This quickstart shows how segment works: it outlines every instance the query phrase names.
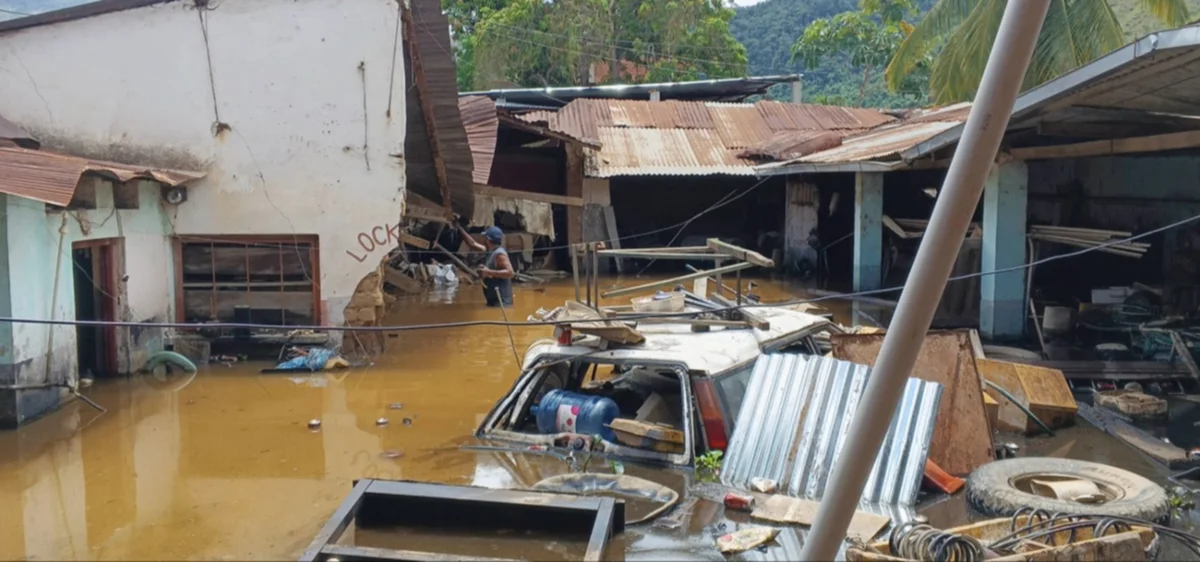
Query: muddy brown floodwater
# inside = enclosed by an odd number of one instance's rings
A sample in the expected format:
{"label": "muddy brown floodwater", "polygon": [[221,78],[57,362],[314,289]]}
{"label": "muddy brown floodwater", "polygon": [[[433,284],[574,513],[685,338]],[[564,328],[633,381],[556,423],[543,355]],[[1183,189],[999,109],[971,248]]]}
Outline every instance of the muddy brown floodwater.
{"label": "muddy brown floodwater", "polygon": [[[487,411],[509,388],[518,371],[507,331],[499,326],[397,332],[386,337],[387,349],[369,368],[299,376],[258,374],[267,363],[203,367],[198,375],[164,381],[149,377],[99,381],[85,393],[110,411],[101,415],[78,400],[18,431],[0,432],[0,559],[84,560],[245,559],[296,559],[359,478],[407,479],[457,484],[502,485],[511,468],[500,456],[460,450]],[[608,553],[629,559],[720,559],[711,537],[746,522],[722,511],[719,503],[693,497],[651,527],[634,528],[615,538]],[[462,286],[458,292],[439,292],[400,300],[387,324],[401,325],[502,319],[501,310],[485,308],[479,286]],[[1054,440],[1031,440],[1022,454],[1051,454],[1109,462],[1165,482],[1165,472],[1094,429],[1082,427],[1060,433]],[[529,551],[525,535],[486,540],[406,535],[404,544],[454,542],[459,554],[557,559],[572,555],[578,544],[549,542]],[[519,286],[510,320],[523,320],[540,307],[553,308],[573,296],[569,280],[538,287]],[[955,526],[971,517],[960,495],[921,509],[936,523]],[[767,301],[804,296],[803,288],[765,280],[758,291]],[[548,327],[513,328],[516,346],[521,353],[535,340],[551,335]],[[397,537],[361,532],[355,542],[394,547]],[[793,556],[798,553],[801,531],[787,529],[778,542]],[[849,323],[849,307],[835,302],[827,306],[841,323]],[[306,428],[313,417],[322,421],[318,432]],[[747,559],[771,557],[751,552]],[[626,467],[635,476],[642,467]],[[380,416],[390,421],[377,427]]]}
{"label": "muddy brown floodwater", "polygon": [[[0,559],[295,559],[350,490],[352,480],[369,476],[463,484],[484,481],[496,467],[483,465],[478,454],[458,450],[496,400],[508,390],[518,371],[506,329],[493,326],[394,333],[387,338],[387,351],[366,368],[301,376],[257,374],[266,363],[203,367],[197,376],[164,385],[149,377],[99,381],[85,393],[110,411],[102,416],[78,400],[18,431],[0,432]],[[463,286],[456,292],[439,292],[400,300],[387,324],[399,325],[501,319],[501,310],[485,308],[479,286]],[[572,296],[571,282],[563,280],[540,287],[518,286],[511,320],[523,320],[540,307],[553,308]],[[536,339],[550,336],[549,327],[513,328],[513,336],[521,353]],[[770,301],[804,294],[778,282],[764,282],[758,292]],[[323,421],[319,431],[309,431],[305,424],[314,417]],[[390,419],[386,426],[375,426],[379,417]]]}

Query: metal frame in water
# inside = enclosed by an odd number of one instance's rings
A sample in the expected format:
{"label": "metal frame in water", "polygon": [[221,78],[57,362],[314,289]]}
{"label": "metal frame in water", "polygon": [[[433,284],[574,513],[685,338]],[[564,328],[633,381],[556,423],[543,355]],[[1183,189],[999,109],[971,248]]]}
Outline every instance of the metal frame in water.
{"label": "metal frame in water", "polygon": [[624,531],[625,505],[623,501],[605,497],[583,497],[531,491],[499,490],[462,486],[368,479],[356,481],[352,491],[322,528],[300,558],[300,562],[318,562],[334,560],[389,561],[502,560],[495,558],[475,558],[439,553],[336,544],[352,522],[360,529],[414,525],[442,528],[509,528],[517,521],[525,531],[545,531],[565,536],[589,537],[583,560],[598,561],[602,559],[609,537]]}

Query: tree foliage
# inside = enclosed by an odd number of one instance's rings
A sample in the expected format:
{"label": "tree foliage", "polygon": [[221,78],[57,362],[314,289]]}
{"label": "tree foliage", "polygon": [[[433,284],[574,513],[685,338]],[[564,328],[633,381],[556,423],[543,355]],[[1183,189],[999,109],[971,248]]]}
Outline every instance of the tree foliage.
{"label": "tree foliage", "polygon": [[[941,104],[972,99],[978,87],[1006,5],[1006,0],[939,0],[899,46],[886,71],[887,83],[892,90],[902,89],[913,74],[936,52],[930,73],[930,88],[934,101]],[[1051,0],[1049,11],[1037,40],[1032,60],[1023,85],[1026,90],[1081,66],[1126,44],[1128,37],[1115,8],[1128,14],[1131,0]],[[1186,0],[1134,0],[1138,8],[1158,21],[1161,27],[1176,27],[1187,24],[1189,9]]]}
{"label": "tree foliage", "polygon": [[[806,28],[815,21],[832,18],[841,13],[859,11],[859,0],[768,0],[739,9],[731,25],[735,37],[747,47],[751,73],[756,75],[771,74],[802,73],[804,88],[803,99],[810,102],[840,105],[861,105],[869,107],[912,107],[924,103],[920,93],[924,86],[918,78],[907,93],[890,93],[883,80],[882,65],[870,72],[864,91],[863,86],[863,68],[852,65],[850,54],[841,52],[824,57],[817,66],[807,66],[802,58],[793,59],[792,47]],[[909,16],[910,21],[916,19],[934,0],[916,0],[917,13]],[[772,94],[783,99],[790,99],[786,85],[772,88]]]}
{"label": "tree foliage", "polygon": [[746,49],[730,34],[729,23],[735,13],[719,0],[443,0],[456,42],[460,87],[465,90],[508,85],[533,86],[560,86],[615,82],[670,81],[745,76],[747,64]]}
{"label": "tree foliage", "polygon": [[[918,7],[914,0],[861,0],[858,10],[843,12],[831,17],[813,20],[791,48],[792,60],[802,60],[808,69],[818,68],[827,60],[839,56],[848,57],[850,65],[862,74],[857,105],[863,105],[873,71],[886,66],[901,43],[914,28],[906,19],[917,14]],[[915,105],[922,103],[926,97],[926,81],[921,79],[920,72],[912,72],[904,87],[893,93],[900,93]]]}

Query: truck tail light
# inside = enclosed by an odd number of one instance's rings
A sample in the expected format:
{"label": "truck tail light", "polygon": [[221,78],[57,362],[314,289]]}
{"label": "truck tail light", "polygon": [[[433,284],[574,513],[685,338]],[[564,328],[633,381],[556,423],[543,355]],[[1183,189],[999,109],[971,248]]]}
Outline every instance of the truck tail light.
{"label": "truck tail light", "polygon": [[724,451],[728,445],[728,438],[725,420],[711,379],[705,378],[697,378],[694,384],[694,388],[708,449]]}

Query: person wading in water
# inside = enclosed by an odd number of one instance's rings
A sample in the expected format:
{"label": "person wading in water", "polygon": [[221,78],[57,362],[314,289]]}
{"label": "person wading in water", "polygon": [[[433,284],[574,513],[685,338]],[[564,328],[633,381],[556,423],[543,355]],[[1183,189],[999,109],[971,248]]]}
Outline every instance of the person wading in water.
{"label": "person wading in water", "polygon": [[499,227],[491,226],[484,231],[485,245],[477,242],[470,236],[465,237],[467,244],[477,251],[487,251],[489,254],[483,267],[478,270],[482,279],[484,295],[488,306],[493,307],[500,306],[511,307],[513,303],[512,281],[515,273],[507,252],[503,246],[503,233]]}

